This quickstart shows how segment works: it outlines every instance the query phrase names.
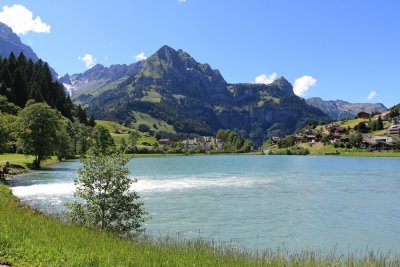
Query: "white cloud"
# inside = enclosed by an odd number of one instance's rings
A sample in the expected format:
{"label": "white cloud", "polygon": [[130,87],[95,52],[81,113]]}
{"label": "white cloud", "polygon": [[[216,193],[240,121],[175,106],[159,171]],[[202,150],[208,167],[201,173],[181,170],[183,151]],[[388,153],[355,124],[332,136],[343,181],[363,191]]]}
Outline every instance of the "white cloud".
{"label": "white cloud", "polygon": [[376,91],[371,91],[368,96],[367,99],[369,100],[373,100],[371,99],[375,98],[376,94],[377,95]]}
{"label": "white cloud", "polygon": [[269,75],[263,74],[260,75],[255,78],[255,83],[260,84],[269,84],[273,82],[277,77],[277,74],[275,73],[273,73]]}
{"label": "white cloud", "polygon": [[293,88],[294,93],[298,96],[303,97],[305,96],[310,88],[316,84],[317,80],[311,76],[305,75],[295,80],[295,82]]}
{"label": "white cloud", "polygon": [[144,54],[144,52],[142,52],[137,55],[133,57],[137,60],[135,61],[139,61],[147,59],[147,58]]}
{"label": "white cloud", "polygon": [[33,13],[28,9],[24,6],[15,4],[10,7],[6,5],[1,9],[3,9],[0,13],[0,21],[12,28],[13,32],[19,35],[23,35],[29,32],[44,33],[49,33],[51,29],[51,26],[47,24],[42,22],[40,17],[33,18]]}
{"label": "white cloud", "polygon": [[91,68],[96,64],[96,59],[92,56],[94,55],[89,54],[85,54],[83,57],[79,56],[78,59],[84,62],[84,63],[86,67],[86,68],[90,69]]}
{"label": "white cloud", "polygon": [[188,0],[178,0],[179,3],[184,3]]}

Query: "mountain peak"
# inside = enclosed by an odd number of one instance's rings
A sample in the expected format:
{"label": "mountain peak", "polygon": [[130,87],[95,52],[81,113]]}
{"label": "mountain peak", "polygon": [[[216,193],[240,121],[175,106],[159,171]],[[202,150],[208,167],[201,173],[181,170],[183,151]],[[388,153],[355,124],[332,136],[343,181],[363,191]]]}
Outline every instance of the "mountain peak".
{"label": "mountain peak", "polygon": [[178,55],[178,51],[171,47],[167,45],[165,45],[158,49],[155,54],[159,57],[163,59],[166,59],[174,55]]}
{"label": "mountain peak", "polygon": [[288,82],[284,76],[281,76],[281,77],[275,80],[272,84],[277,86],[280,89],[285,92],[293,94],[293,88],[292,84]]}

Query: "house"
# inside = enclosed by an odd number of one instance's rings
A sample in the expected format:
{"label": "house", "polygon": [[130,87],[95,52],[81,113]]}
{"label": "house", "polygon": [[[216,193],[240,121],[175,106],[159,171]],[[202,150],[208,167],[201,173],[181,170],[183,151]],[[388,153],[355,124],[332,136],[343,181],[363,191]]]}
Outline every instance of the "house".
{"label": "house", "polygon": [[191,148],[196,147],[197,144],[195,139],[187,139],[183,141],[183,143],[187,148]]}
{"label": "house", "polygon": [[400,126],[398,123],[397,125],[393,125],[388,128],[388,135],[396,135],[400,136]]}
{"label": "house", "polygon": [[376,144],[381,142],[388,143],[392,143],[393,141],[393,137],[389,136],[368,136],[363,138],[363,142],[367,143],[371,145],[372,144]]}
{"label": "house", "polygon": [[117,134],[123,134],[123,131],[120,129],[116,129],[114,133]]}
{"label": "house", "polygon": [[378,120],[378,119],[380,116],[382,120],[385,121],[389,120],[390,111],[386,111],[384,112],[383,112],[380,114],[375,115],[373,118],[373,120]]}
{"label": "house", "polygon": [[395,116],[397,117],[392,118],[392,122],[395,124],[399,124],[400,122],[400,116]]}
{"label": "house", "polygon": [[275,145],[280,139],[281,141],[281,138],[276,136],[275,136],[271,138],[272,141]]}
{"label": "house", "polygon": [[330,130],[331,133],[340,134],[344,134],[348,131],[347,130],[345,127],[341,127],[337,126],[338,127],[332,127]]}
{"label": "house", "polygon": [[158,142],[159,144],[165,146],[169,146],[171,144],[171,140],[169,139],[159,139]]}
{"label": "house", "polygon": [[357,118],[362,119],[368,119],[370,116],[370,114],[366,112],[361,111],[361,113],[360,111],[357,115]]}
{"label": "house", "polygon": [[391,150],[394,149],[395,146],[391,144],[384,142],[378,142],[378,143],[370,145],[369,150],[372,151]]}
{"label": "house", "polygon": [[310,143],[314,143],[322,140],[322,136],[319,134],[315,135],[306,135],[304,139],[306,141]]}

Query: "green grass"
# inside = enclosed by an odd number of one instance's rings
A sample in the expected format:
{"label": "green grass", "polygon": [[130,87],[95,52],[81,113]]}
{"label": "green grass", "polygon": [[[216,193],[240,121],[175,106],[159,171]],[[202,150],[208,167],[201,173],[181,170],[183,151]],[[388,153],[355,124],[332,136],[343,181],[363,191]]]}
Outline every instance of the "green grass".
{"label": "green grass", "polygon": [[[34,156],[27,156],[23,154],[7,153],[5,154],[0,154],[0,166],[4,166],[7,161],[12,165],[21,166],[19,167],[25,168],[29,168],[29,167],[32,163],[34,159]],[[44,160],[41,165],[44,166],[52,164],[59,161],[56,156],[53,156],[48,159]]]}
{"label": "green grass", "polygon": [[102,126],[106,128],[110,133],[114,133],[117,130],[121,130],[124,132],[126,132],[130,130],[129,128],[125,126],[115,122],[109,121],[100,120],[96,120],[96,125]]}
{"label": "green grass", "polygon": [[123,143],[123,139],[125,140],[125,144],[129,144],[129,134],[120,134],[110,133],[112,138],[113,138],[115,145],[119,145]]}
{"label": "green grass", "polygon": [[64,224],[57,219],[46,216],[20,204],[6,185],[0,183],[0,212],[1,216],[0,225],[0,261],[8,262],[15,266],[398,266],[400,262],[399,256],[393,255],[383,255],[371,253],[358,257],[335,254],[325,256],[309,251],[290,253],[282,250],[276,251],[267,250],[257,255],[233,247],[229,249],[223,246],[199,240],[186,240],[174,238],[169,238],[130,240],[120,238],[110,234],[77,226]]}
{"label": "green grass", "polygon": [[352,149],[340,148],[341,147],[336,148],[332,145],[324,145],[320,142],[314,144],[302,143],[297,146],[310,150],[310,155],[325,155],[325,153],[332,153],[337,151],[340,152],[339,156],[347,156],[368,157],[400,157],[400,152],[388,151],[374,152],[370,152],[364,149],[360,149],[350,148]]}
{"label": "green grass", "polygon": [[[133,129],[131,129],[115,122],[99,120],[96,120],[96,124],[105,127],[110,133],[116,145],[119,145],[123,143],[122,140],[125,139],[125,143],[129,145],[129,136],[128,131],[136,131]],[[136,132],[138,132],[140,136],[138,140],[137,144],[141,144],[144,142],[146,142],[153,145],[157,143],[157,141],[154,137],[150,136],[146,136],[142,133],[138,131]],[[121,130],[125,133],[119,134],[115,133],[116,130]]]}
{"label": "green grass", "polygon": [[143,96],[141,100],[144,101],[148,102],[157,103],[161,102],[161,95],[157,92],[154,90],[149,90],[151,91],[146,91],[144,96]]}
{"label": "green grass", "polygon": [[161,120],[154,118],[151,116],[145,113],[135,111],[134,113],[133,111],[133,115],[136,121],[133,125],[136,129],[138,128],[140,124],[144,124],[150,127],[151,130],[156,131],[162,131],[175,133],[176,132],[173,127],[173,126],[168,124]]}

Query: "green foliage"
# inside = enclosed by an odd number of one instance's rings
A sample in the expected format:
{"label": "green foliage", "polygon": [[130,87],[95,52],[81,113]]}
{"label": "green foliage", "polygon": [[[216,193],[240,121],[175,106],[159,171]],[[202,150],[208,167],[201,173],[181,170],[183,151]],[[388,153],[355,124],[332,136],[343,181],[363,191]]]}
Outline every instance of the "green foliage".
{"label": "green foliage", "polygon": [[377,123],[376,130],[383,130],[384,127],[383,122],[381,117],[379,116],[377,120],[377,121],[376,125]]}
{"label": "green foliage", "polygon": [[296,143],[296,136],[294,135],[290,135],[285,138],[280,139],[277,143],[278,148],[287,148],[295,145]]}
{"label": "green foliage", "polygon": [[355,130],[358,132],[363,133],[368,133],[370,130],[366,125],[364,122],[360,122],[355,126]]}
{"label": "green foliage", "polygon": [[40,168],[41,161],[47,156],[52,155],[56,150],[58,142],[58,131],[62,126],[59,122],[61,115],[55,110],[45,103],[34,103],[26,107],[21,111],[20,116],[18,138],[19,147],[24,151],[25,154],[31,155],[35,155],[35,161],[34,163],[37,168]]}
{"label": "green foliage", "polygon": [[63,86],[57,82],[53,81],[51,73],[48,64],[40,60],[34,63],[29,59],[28,61],[22,53],[16,59],[13,53],[11,53],[8,59],[0,61],[0,83],[3,84],[0,88],[0,94],[6,96],[9,101],[22,108],[24,107],[28,99],[33,99],[39,102],[44,101],[54,108],[60,111],[67,118],[72,119],[74,107],[70,98],[65,94]]}
{"label": "green foliage", "polygon": [[99,125],[95,127],[93,135],[93,153],[103,155],[108,155],[112,153],[115,147],[114,141],[109,132],[105,127]]}
{"label": "green foliage", "polygon": [[354,147],[358,147],[360,146],[363,139],[362,134],[358,132],[354,132],[349,135],[349,144]]}
{"label": "green foliage", "polygon": [[140,136],[138,133],[139,132],[134,131],[130,131],[129,134],[129,142],[131,146],[135,146]]}
{"label": "green foliage", "polygon": [[274,155],[306,155],[310,154],[310,151],[308,149],[297,147],[293,147],[291,148],[281,149],[273,152]]}
{"label": "green foliage", "polygon": [[17,132],[18,134],[18,129],[19,117],[15,115],[12,115],[0,112],[0,153],[9,152],[16,152],[11,148],[15,147]]}
{"label": "green foliage", "polygon": [[40,60],[34,62],[30,59],[26,59],[23,53],[19,54],[17,59],[12,52],[8,59],[0,60],[0,96],[5,96],[8,102],[7,111],[3,111],[4,103],[4,99],[0,97],[0,110],[7,113],[16,114],[19,109],[15,107],[24,108],[28,100],[32,99],[38,102],[45,102],[53,108],[61,112],[63,116],[71,120],[76,116],[78,120],[86,125],[94,126],[94,122],[93,118],[87,118],[86,111],[80,106],[74,106],[69,96],[65,93],[63,85],[58,82],[53,80],[48,64]]}
{"label": "green foliage", "polygon": [[0,112],[5,113],[11,114],[16,116],[21,109],[13,103],[8,102],[8,100],[6,96],[0,95]]}
{"label": "green foliage", "polygon": [[250,152],[253,145],[253,143],[251,140],[240,137],[235,131],[220,129],[217,133],[216,138],[222,140],[224,143],[224,147],[223,152],[238,153],[236,152],[243,153]]}
{"label": "green foliage", "polygon": [[69,210],[66,215],[72,222],[99,229],[114,232],[123,236],[135,236],[143,231],[142,224],[145,220],[146,212],[143,208],[143,203],[138,201],[139,197],[138,194],[130,189],[131,184],[137,181],[128,178],[129,170],[125,166],[129,159],[115,156],[91,156],[82,160],[83,167],[78,170],[79,177],[75,181],[76,188],[75,196],[81,198],[84,202],[67,203]]}

